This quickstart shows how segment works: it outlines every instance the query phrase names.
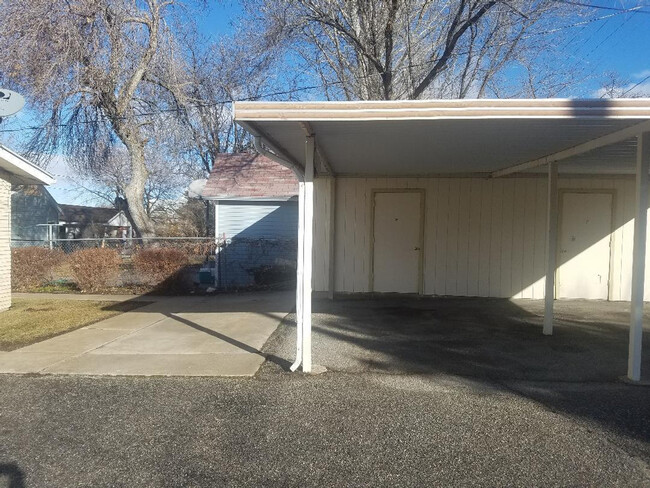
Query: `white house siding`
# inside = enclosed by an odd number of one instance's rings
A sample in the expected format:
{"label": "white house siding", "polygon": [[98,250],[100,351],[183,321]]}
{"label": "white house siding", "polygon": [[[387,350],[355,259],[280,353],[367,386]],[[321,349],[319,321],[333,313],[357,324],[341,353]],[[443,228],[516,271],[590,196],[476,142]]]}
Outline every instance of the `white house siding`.
{"label": "white house siding", "polygon": [[0,176],[0,311],[9,308],[11,304],[11,260],[10,249],[11,227],[11,184]]}
{"label": "white house siding", "polygon": [[221,200],[216,208],[215,226],[217,235],[228,239],[228,245],[221,248],[218,254],[216,274],[219,286],[226,287],[248,286],[258,284],[254,274],[262,268],[277,266],[295,266],[297,249],[298,217],[297,201],[233,201]]}
{"label": "white house siding", "polygon": [[[425,243],[423,277],[424,293],[430,295],[505,297],[542,299],[544,295],[544,275],[547,181],[545,177],[495,179],[471,178],[336,178],[335,291],[340,292],[369,292],[370,283],[371,194],[374,188],[423,188],[425,192]],[[629,300],[632,263],[633,225],[635,190],[634,179],[625,177],[560,177],[559,189],[600,190],[614,190],[614,195],[609,296],[610,300]],[[316,181],[314,281],[314,290],[326,291],[328,282],[327,211],[328,180]],[[650,260],[646,272],[645,298],[650,301]]]}

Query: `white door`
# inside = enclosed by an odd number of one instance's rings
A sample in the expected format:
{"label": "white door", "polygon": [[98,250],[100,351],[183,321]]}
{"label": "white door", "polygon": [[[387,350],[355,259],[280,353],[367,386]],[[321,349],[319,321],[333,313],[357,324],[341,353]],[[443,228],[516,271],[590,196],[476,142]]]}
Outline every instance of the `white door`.
{"label": "white door", "polygon": [[563,193],[559,249],[558,287],[557,292],[558,298],[579,298],[608,300],[609,293],[610,246],[612,227],[612,194],[604,193],[568,193]]}
{"label": "white door", "polygon": [[421,236],[421,192],[377,192],[374,197],[374,226],[373,291],[382,292],[418,293],[419,289],[422,249]]}

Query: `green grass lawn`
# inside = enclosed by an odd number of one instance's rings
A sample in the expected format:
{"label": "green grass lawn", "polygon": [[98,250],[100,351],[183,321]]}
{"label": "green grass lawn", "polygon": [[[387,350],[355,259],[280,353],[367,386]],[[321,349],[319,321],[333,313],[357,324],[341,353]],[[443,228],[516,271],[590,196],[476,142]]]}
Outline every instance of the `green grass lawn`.
{"label": "green grass lawn", "polygon": [[0,351],[9,351],[47,339],[145,305],[145,302],[107,302],[103,301],[27,298],[14,298],[10,309],[0,313]]}

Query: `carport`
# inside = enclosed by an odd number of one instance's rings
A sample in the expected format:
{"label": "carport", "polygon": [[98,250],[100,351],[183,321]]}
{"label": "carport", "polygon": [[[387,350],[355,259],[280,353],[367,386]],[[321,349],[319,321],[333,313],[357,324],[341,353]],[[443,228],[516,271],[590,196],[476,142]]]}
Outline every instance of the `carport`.
{"label": "carport", "polygon": [[[543,334],[552,335],[554,299],[559,296],[630,301],[630,328],[627,378],[635,382],[641,380],[642,318],[646,276],[646,247],[650,145],[650,99],[587,100],[445,100],[378,102],[236,102],[235,120],[253,134],[258,151],[295,171],[299,181],[299,240],[297,274],[297,358],[291,369],[311,372],[311,290],[328,293],[399,292],[436,295],[537,298],[545,299]],[[585,228],[572,228],[572,222],[583,223]],[[557,273],[564,278],[558,289]],[[572,241],[580,244],[569,253]]]}

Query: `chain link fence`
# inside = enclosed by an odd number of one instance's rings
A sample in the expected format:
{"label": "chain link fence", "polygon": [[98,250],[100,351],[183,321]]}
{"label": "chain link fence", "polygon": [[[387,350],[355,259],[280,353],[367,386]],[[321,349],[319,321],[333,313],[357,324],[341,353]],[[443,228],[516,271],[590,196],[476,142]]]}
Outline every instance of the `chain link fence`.
{"label": "chain link fence", "polygon": [[[147,285],[147,278],[139,274],[137,267],[133,267],[133,259],[139,251],[150,249],[174,249],[183,253],[187,258],[187,263],[177,279],[184,281],[184,288],[213,288],[223,290],[262,288],[273,286],[291,286],[295,281],[295,273],[297,253],[297,243],[295,239],[236,238],[226,239],[183,237],[156,237],[152,238],[94,238],[39,240],[11,240],[12,248],[38,247],[62,251],[66,256],[66,262],[74,258],[74,253],[87,249],[104,248],[117,250],[122,259],[122,264],[118,286],[135,288]],[[69,271],[69,266],[61,265],[55,271],[53,280],[58,283],[74,283],[74,278]]]}

